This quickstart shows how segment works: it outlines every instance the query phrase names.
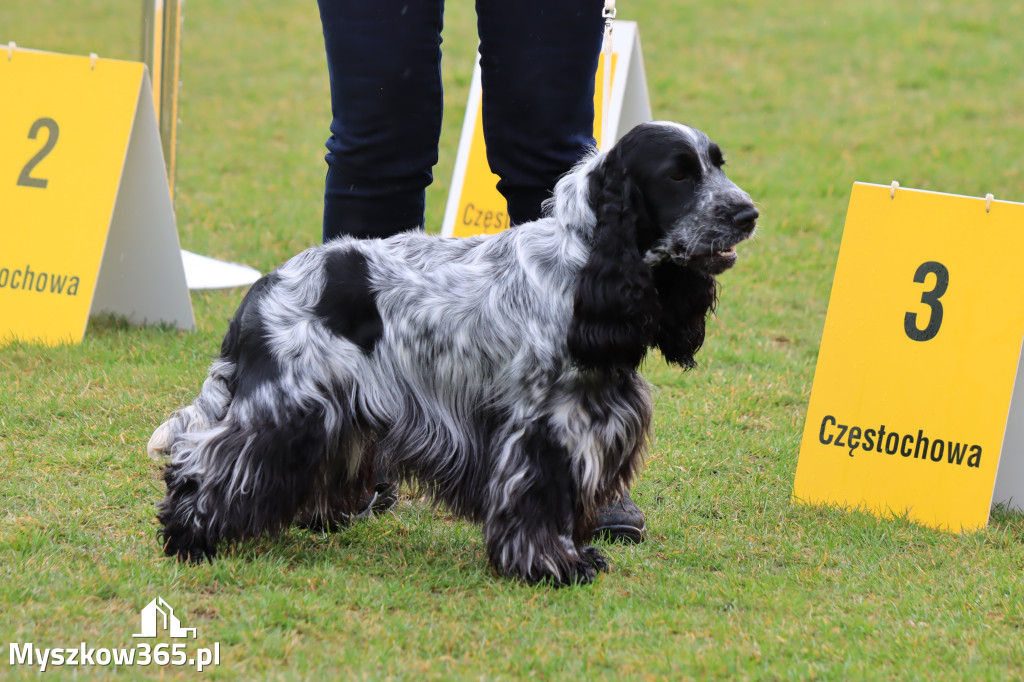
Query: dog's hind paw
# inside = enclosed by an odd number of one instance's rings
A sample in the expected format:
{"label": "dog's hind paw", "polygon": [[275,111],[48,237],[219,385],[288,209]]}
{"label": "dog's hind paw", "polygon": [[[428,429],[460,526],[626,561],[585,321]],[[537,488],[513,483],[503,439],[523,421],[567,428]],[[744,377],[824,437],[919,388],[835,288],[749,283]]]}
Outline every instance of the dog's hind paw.
{"label": "dog's hind paw", "polygon": [[216,554],[215,545],[201,542],[194,538],[176,537],[165,532],[163,536],[164,540],[163,549],[165,555],[176,558],[179,562],[197,566],[205,561],[212,563]]}
{"label": "dog's hind paw", "polygon": [[211,551],[193,548],[179,550],[174,556],[180,563],[186,563],[193,566],[197,566],[203,563],[204,561],[212,564],[215,557],[215,552]]}

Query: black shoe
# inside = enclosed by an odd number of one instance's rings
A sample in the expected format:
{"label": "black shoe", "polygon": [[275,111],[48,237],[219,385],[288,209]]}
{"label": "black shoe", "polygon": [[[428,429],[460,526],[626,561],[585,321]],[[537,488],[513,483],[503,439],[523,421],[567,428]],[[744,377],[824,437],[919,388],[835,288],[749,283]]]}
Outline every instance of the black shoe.
{"label": "black shoe", "polygon": [[359,510],[352,517],[356,519],[365,519],[370,517],[374,514],[381,514],[390,510],[397,504],[399,484],[395,481],[379,480],[375,483],[373,491],[367,497],[360,501]]}
{"label": "black shoe", "polygon": [[639,543],[644,540],[646,529],[644,513],[631,498],[628,489],[619,500],[599,510],[594,535],[594,539],[617,541],[629,543]]}

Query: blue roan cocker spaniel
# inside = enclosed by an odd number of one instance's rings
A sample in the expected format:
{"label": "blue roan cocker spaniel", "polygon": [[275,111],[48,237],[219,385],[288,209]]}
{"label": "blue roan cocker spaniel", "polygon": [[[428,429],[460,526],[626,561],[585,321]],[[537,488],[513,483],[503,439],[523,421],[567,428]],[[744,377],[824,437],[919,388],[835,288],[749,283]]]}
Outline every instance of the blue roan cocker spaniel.
{"label": "blue roan cocker spaniel", "polygon": [[163,473],[168,495],[157,507],[165,553],[186,561],[210,560],[221,543],[277,531],[298,520],[328,529],[346,520],[372,487],[376,467],[420,487],[458,514],[482,524],[489,561],[500,572],[526,581],[587,582],[608,566],[599,551],[588,544],[597,510],[627,487],[643,458],[652,412],[651,390],[636,370],[650,347],[657,347],[668,361],[690,368],[704,339],[705,319],[717,299],[716,276],[736,262],[735,245],[753,235],[758,213],[749,196],[724,175],[721,149],[700,131],[676,123],[658,122],[639,125],[607,152],[593,153],[559,181],[541,219],[495,235],[449,240],[413,230],[384,240],[340,239],[302,252],[253,285],[239,307],[198,397],[156,430],[149,443],[149,454],[167,458]]}

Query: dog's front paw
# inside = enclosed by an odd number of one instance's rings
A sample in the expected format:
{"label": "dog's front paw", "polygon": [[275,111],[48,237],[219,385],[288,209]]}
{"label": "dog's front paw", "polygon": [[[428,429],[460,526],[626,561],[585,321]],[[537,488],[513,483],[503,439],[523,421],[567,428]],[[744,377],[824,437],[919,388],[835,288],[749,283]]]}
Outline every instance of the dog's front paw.
{"label": "dog's front paw", "polygon": [[605,556],[595,547],[587,545],[580,548],[579,552],[582,559],[590,563],[596,571],[609,571],[609,565]]}
{"label": "dog's front paw", "polygon": [[568,571],[564,574],[551,575],[550,578],[553,584],[558,587],[573,585],[583,585],[592,583],[596,579],[598,572],[607,571],[609,567],[607,561],[602,553],[592,546],[584,546],[579,549],[579,559],[568,567]]}
{"label": "dog's front paw", "polygon": [[571,568],[569,579],[565,582],[556,583],[560,586],[574,584],[589,584],[595,580],[598,572],[607,571],[609,567],[604,555],[593,546],[584,546],[579,549],[579,560]]}
{"label": "dog's front paw", "polygon": [[592,583],[597,578],[597,571],[593,565],[586,561],[582,561],[572,567],[572,572],[568,581],[554,583],[559,587],[573,585],[584,585]]}

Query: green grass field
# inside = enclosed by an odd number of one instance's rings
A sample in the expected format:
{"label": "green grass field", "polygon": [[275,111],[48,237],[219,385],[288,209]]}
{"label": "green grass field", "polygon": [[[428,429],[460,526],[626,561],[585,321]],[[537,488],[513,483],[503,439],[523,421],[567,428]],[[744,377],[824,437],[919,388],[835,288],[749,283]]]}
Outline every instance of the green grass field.
{"label": "green grass field", "polygon": [[[188,647],[220,647],[220,664],[202,674],[219,679],[1004,679],[1024,677],[1024,516],[999,512],[983,531],[961,536],[855,513],[790,504],[799,444],[850,188],[854,180],[1024,201],[1024,2],[1004,1],[902,3],[874,0],[853,3],[651,0],[620,3],[619,18],[638,21],[654,116],[702,127],[725,148],[730,176],[753,195],[763,214],[759,234],[723,279],[722,301],[696,370],[684,374],[652,358],[644,371],[655,387],[656,419],[649,461],[634,487],[648,516],[649,540],[640,546],[605,546],[612,568],[591,586],[558,590],[502,580],[487,566],[480,530],[406,495],[393,513],[331,536],[300,531],[236,546],[211,566],[185,567],[161,557],[153,505],[163,494],[157,466],[143,452],[152,428],[195,395],[243,290],[194,293],[197,332],[131,327],[111,319],[93,320],[82,345],[50,349],[17,343],[0,349],[0,678],[35,678],[34,668],[8,665],[10,642],[41,647],[133,647],[141,608],[159,594],[199,636]],[[319,239],[329,100],[317,8],[313,0],[190,1],[185,9],[176,209],[182,247],[267,270]],[[0,44],[133,59],[139,54],[139,3],[110,0],[8,0],[0,5]],[[472,2],[448,2],[444,50],[447,105],[441,157],[428,197],[430,226],[440,228],[476,45]],[[53,668],[50,677],[190,678],[189,668],[151,667]]]}

